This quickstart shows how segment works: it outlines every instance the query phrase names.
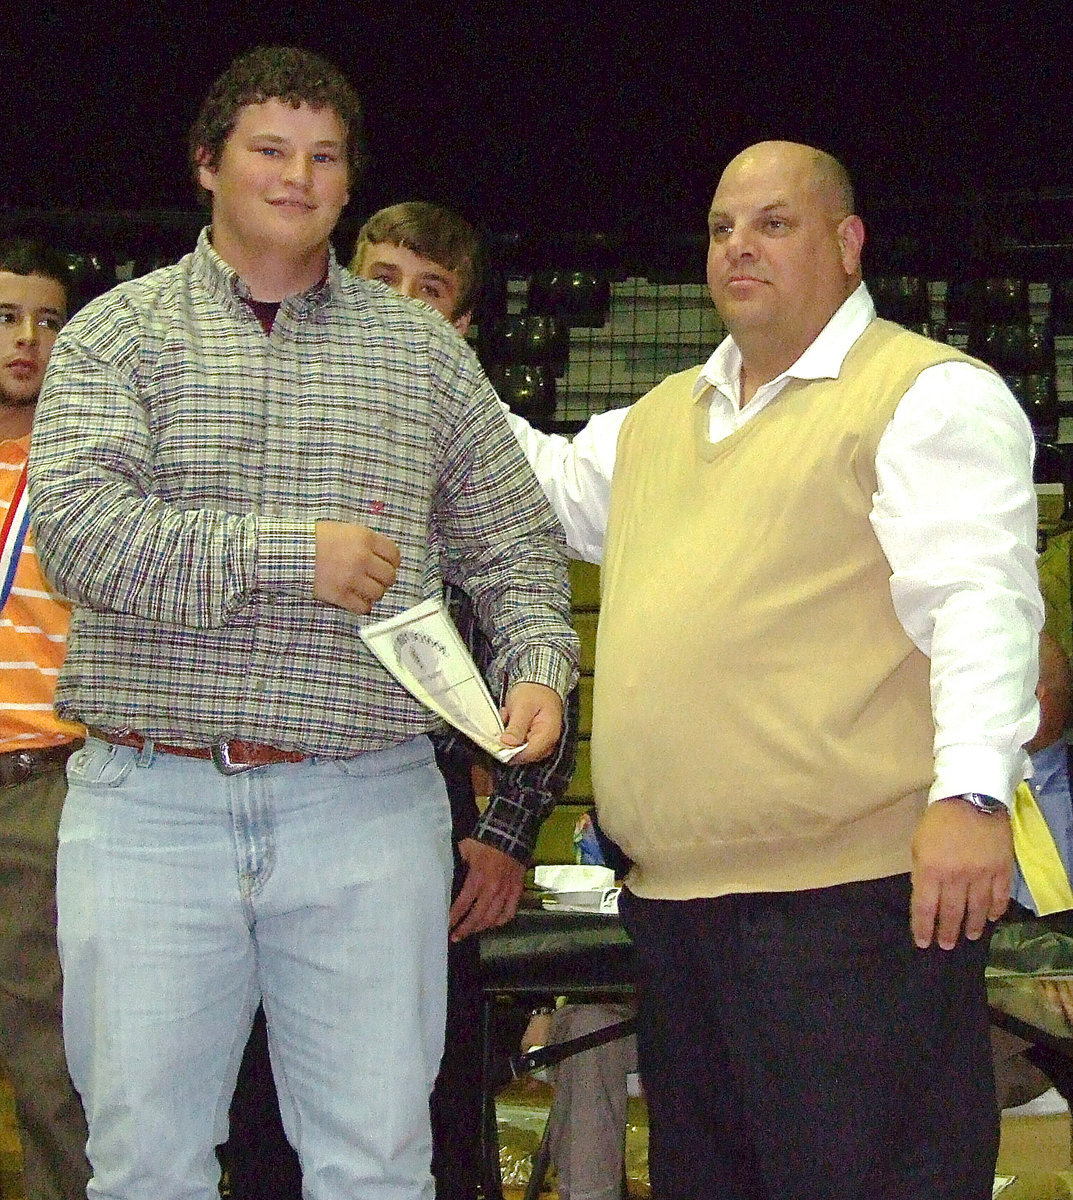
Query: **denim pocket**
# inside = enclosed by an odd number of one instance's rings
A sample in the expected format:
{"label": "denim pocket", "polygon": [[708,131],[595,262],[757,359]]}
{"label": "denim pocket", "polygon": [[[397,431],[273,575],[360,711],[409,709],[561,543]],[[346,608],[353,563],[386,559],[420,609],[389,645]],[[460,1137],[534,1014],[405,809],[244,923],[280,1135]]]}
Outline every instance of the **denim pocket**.
{"label": "denim pocket", "polygon": [[343,774],[353,778],[369,780],[386,779],[424,767],[436,767],[431,743],[426,736],[418,736],[406,742],[381,750],[364,753],[348,758],[331,760],[334,767]]}
{"label": "denim pocket", "polygon": [[127,777],[135,764],[136,752],[127,747],[119,747],[92,737],[87,739],[84,747],[73,754],[67,761],[68,784],[89,787],[119,787]]}

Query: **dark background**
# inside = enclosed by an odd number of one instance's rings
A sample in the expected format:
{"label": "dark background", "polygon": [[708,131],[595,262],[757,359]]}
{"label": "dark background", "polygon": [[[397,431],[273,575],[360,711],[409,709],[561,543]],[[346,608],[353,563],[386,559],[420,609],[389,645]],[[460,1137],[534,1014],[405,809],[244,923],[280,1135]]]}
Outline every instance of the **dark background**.
{"label": "dark background", "polygon": [[8,9],[3,20],[4,209],[197,209],[184,158],[184,136],[206,89],[235,53],[258,43],[290,41],[327,54],[352,77],[366,103],[370,169],[351,200],[350,221],[396,199],[427,198],[453,205],[489,232],[548,240],[596,233],[626,241],[700,235],[719,170],[727,158],[754,139],[776,136],[815,142],[842,157],[857,180],[861,210],[880,245],[901,223],[926,243],[931,220],[938,235],[952,205],[987,217],[991,209],[1026,242],[1064,237],[1067,193],[1073,191],[1073,73],[1067,48],[1069,6],[989,3],[872,5],[680,4],[486,4],[299,4],[285,15],[270,4],[130,4],[122,10],[59,4]]}

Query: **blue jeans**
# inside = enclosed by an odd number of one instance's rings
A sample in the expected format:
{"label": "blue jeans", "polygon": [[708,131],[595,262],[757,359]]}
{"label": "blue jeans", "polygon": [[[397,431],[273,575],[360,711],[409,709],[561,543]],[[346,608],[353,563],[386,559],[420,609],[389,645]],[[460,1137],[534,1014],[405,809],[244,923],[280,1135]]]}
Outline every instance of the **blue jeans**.
{"label": "blue jeans", "polygon": [[213,1147],[225,1138],[228,1105],[257,1000],[263,998],[284,1125],[301,1161],[308,1200],[432,1197],[428,1098],[442,1053],[451,854],[448,799],[426,738],[347,760],[310,760],[222,776],[209,762],[89,741],[68,763],[69,789],[60,829],[57,888],[60,950],[64,973],[64,1033],[71,1072],[88,1114],[92,1196],[128,1200],[216,1200],[219,1174]]}

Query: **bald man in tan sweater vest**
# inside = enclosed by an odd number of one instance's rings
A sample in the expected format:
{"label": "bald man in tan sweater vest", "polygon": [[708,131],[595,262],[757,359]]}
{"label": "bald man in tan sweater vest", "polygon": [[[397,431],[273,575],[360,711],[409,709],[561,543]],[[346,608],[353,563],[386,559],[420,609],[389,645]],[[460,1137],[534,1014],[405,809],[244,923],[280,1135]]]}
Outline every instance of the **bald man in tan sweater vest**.
{"label": "bald man in tan sweater vest", "polygon": [[988,928],[1008,904],[1012,862],[1008,802],[1028,766],[1022,747],[1036,728],[1036,644],[1043,611],[1035,576],[1031,427],[996,373],[954,350],[877,319],[860,271],[864,232],[843,167],[812,147],[769,141],[746,149],[722,173],[709,216],[708,287],[730,334],[704,366],[670,377],[627,412],[601,415],[570,444],[514,426],[577,552],[603,562],[592,741],[594,787],[601,824],[635,862],[620,904],[636,950],[640,1064],[650,1108],[652,1193],[661,1200],[907,1197],[967,1200],[989,1197],[998,1138],[983,974]]}

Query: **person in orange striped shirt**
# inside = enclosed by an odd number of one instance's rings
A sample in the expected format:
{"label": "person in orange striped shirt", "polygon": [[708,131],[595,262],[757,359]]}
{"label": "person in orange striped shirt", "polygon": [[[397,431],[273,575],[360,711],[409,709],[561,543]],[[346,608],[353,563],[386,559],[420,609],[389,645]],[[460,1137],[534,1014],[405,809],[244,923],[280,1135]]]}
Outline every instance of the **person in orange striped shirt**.
{"label": "person in orange striped shirt", "polygon": [[0,243],[0,595],[4,599],[0,612],[0,1067],[12,1081],[24,1163],[24,1191],[31,1200],[72,1200],[85,1196],[89,1170],[85,1155],[86,1127],[81,1104],[68,1075],[62,1042],[60,966],[56,949],[55,868],[58,822],[66,790],[65,759],[81,744],[82,728],[57,719],[51,702],[67,641],[70,606],[54,593],[41,572],[26,521],[25,470],[35,404],[56,334],[67,317],[68,302],[63,259],[27,240]]}

